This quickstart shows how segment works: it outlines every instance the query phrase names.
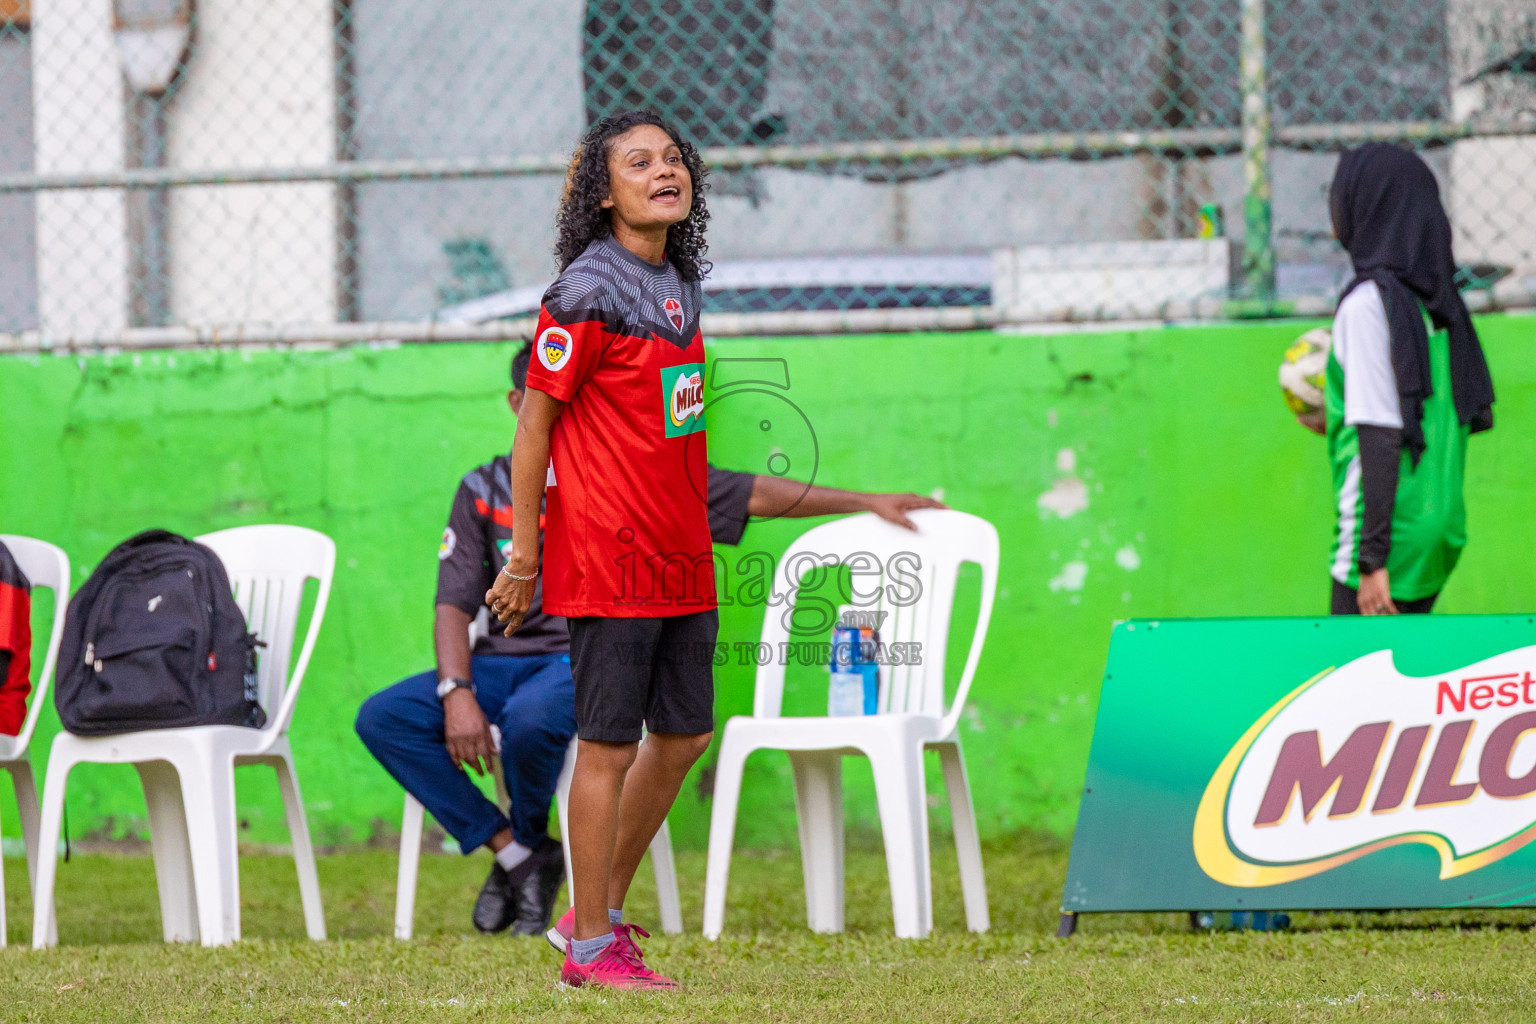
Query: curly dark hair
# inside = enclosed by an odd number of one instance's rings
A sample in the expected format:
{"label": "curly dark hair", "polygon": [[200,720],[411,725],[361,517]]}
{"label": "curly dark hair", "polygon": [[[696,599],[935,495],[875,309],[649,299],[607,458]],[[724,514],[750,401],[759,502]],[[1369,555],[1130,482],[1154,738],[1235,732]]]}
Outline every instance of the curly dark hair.
{"label": "curly dark hair", "polygon": [[708,171],[695,146],[657,114],[647,110],[635,110],[604,117],[590,127],[577,148],[570,163],[557,216],[557,239],[554,251],[558,271],[563,272],[593,240],[611,234],[610,211],[600,206],[609,193],[608,155],[612,140],[641,125],[654,125],[667,133],[678,147],[692,181],[693,200],[688,217],[668,228],[665,258],[675,266],[684,280],[699,281],[712,267],[704,257],[707,250],[705,231],[709,218],[706,201]]}

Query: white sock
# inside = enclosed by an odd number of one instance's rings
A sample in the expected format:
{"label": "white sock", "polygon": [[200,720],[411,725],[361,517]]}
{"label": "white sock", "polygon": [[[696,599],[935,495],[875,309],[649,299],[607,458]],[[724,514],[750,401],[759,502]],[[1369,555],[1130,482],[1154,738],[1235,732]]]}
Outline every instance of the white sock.
{"label": "white sock", "polygon": [[611,932],[605,935],[585,940],[572,938],[568,946],[568,952],[572,960],[579,964],[587,964],[596,959],[618,937]]}
{"label": "white sock", "polygon": [[515,841],[505,846],[494,854],[496,860],[504,870],[509,872],[519,865],[531,855],[533,851],[529,848]]}
{"label": "white sock", "polygon": [[623,923],[622,909],[609,908],[608,912],[610,923],[615,926]]}

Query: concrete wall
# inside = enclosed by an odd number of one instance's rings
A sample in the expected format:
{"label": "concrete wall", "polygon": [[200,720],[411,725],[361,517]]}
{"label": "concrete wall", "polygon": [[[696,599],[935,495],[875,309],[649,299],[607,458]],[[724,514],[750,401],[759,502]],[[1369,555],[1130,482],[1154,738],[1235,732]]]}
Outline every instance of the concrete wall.
{"label": "concrete wall", "polygon": [[[109,172],[123,169],[125,158],[125,120],[124,87],[113,38],[111,0],[39,0],[31,6],[32,98],[35,147],[34,168],[38,173]],[[35,198],[39,326],[46,332],[63,335],[108,332],[127,326],[129,291],[127,225],[125,201],[120,190],[92,189],[52,192]]]}
{"label": "concrete wall", "polygon": [[[352,145],[359,159],[569,153],[584,129],[580,56],[581,0],[461,0],[433,7],[429,17],[415,0],[352,0],[356,111]],[[552,277],[553,214],[562,183],[556,177],[524,179],[364,184],[357,189],[357,236],[361,317],[366,320],[423,317],[439,306],[437,290],[450,276],[442,243],[463,236],[487,237],[506,263],[514,286],[534,283]]]}
{"label": "concrete wall", "polygon": [[[37,284],[35,250],[35,200],[29,195],[0,195],[0,332],[16,331],[37,323]],[[0,96],[5,98],[0,107],[0,174],[28,173],[33,167],[31,60],[30,34],[25,30],[0,23]]]}
{"label": "concrete wall", "polygon": [[[354,0],[357,125],[354,142],[359,157],[455,156],[569,152],[583,128],[583,17],[631,29],[597,32],[598,39],[627,49],[626,88],[601,93],[619,104],[653,100],[697,137],[717,142],[741,136],[740,104],[710,107],[730,124],[710,123],[686,75],[706,62],[717,76],[714,15],[745,24],[767,12],[773,32],[742,35],[739,46],[772,48],[766,58],[739,61],[749,83],[717,84],[724,96],[765,79],[762,114],[781,117],[785,130],[773,141],[806,143],[876,138],[1237,124],[1236,5],[1122,4],[1109,14],[1069,4],[1021,5],[1005,0],[960,5],[845,3],[832,15],[820,0],[698,4],[697,18],[679,23],[662,0],[575,0],[456,3],[425,19],[410,0]],[[715,175],[711,248],[718,260],[855,253],[981,252],[1007,245],[1193,236],[1200,204],[1221,203],[1230,233],[1241,243],[1243,188],[1239,158],[1172,164],[1152,158],[1033,163],[1007,159],[898,182],[914,169],[852,168],[833,174],[773,169]],[[1272,5],[1272,80],[1276,124],[1437,118],[1447,107],[1443,1],[1382,0],[1368,13],[1308,0]],[[503,258],[515,287],[548,280],[558,181],[548,180],[363,185],[357,192],[359,277],[363,319],[423,316],[438,305],[437,290],[450,276],[443,243],[464,235],[485,237]],[[1327,212],[1319,191],[1331,174],[1334,157],[1277,152],[1274,171],[1275,225],[1282,262],[1311,267],[1281,274],[1282,291],[1331,291],[1343,259],[1327,242]],[[1180,113],[1167,114],[1171,88]]]}
{"label": "concrete wall", "polygon": [[[199,0],[194,44],[184,78],[168,108],[167,165],[187,168],[329,165],[336,156],[335,52],[331,0]],[[170,306],[174,323],[327,323],[336,319],[338,238],[336,187],[328,184],[206,186],[172,190],[169,210]]]}
{"label": "concrete wall", "polygon": [[[1461,262],[1498,264],[1514,268],[1513,279],[1504,286],[1518,285],[1526,295],[1536,294],[1536,183],[1536,136],[1519,138],[1469,140],[1453,144],[1448,207],[1456,232],[1457,257]],[[1495,62],[1536,45],[1536,21],[1532,20],[1530,4],[1521,0],[1451,0],[1450,47],[1453,81],[1464,82]],[[1454,93],[1458,119],[1490,117],[1506,120],[1529,118],[1536,107],[1536,81],[1528,75],[1498,73],[1460,86]]]}
{"label": "concrete wall", "polygon": [[[1091,241],[1176,233],[1173,222],[1143,224],[1146,173],[1139,161],[1029,164],[1011,159],[905,184],[776,169],[716,177],[711,234],[712,256],[723,259],[850,253],[987,251],[994,246],[1027,242]],[[357,76],[355,146],[359,158],[569,152],[585,126],[581,53],[584,0],[456,3],[422,20],[419,5],[405,0],[353,0]],[[536,284],[552,277],[553,217],[560,190],[557,179],[361,185],[357,193],[360,314],[365,320],[423,316],[437,306],[437,289],[449,275],[442,243],[462,235],[486,236],[504,259],[514,285]],[[768,78],[770,107],[790,113],[788,142],[869,136],[806,114],[813,88],[839,87],[840,75],[869,69],[844,66],[814,47],[816,14],[804,3],[780,3],[775,8],[776,49]],[[1228,188],[1219,197],[1234,214],[1242,194]],[[989,121],[959,133],[1009,130]],[[1217,197],[1202,186],[1198,202]],[[1015,97],[1019,110],[1035,108]]]}
{"label": "concrete wall", "polygon": [[[1024,827],[1066,833],[1075,815],[1111,621],[1130,616],[1300,615],[1325,612],[1331,503],[1324,443],[1296,426],[1276,394],[1275,367],[1285,347],[1310,324],[1299,322],[1034,337],[984,333],[715,342],[710,355],[784,358],[795,402],[819,439],[818,481],[850,487],[932,492],[995,523],[1003,543],[998,603],[963,729],[979,820],[989,836]],[[508,448],[514,426],[503,402],[510,345],[439,345],[326,352],[220,352],[0,359],[0,530],[49,538],[68,549],[80,581],[117,541],[154,525],[193,534],[250,522],[292,522],[323,530],[338,541],[337,584],[291,734],[315,833],[321,842],[361,841],[399,827],[400,790],[369,758],[350,730],[357,705],[372,691],[428,666],[435,556],[453,490],[464,471]],[[1440,606],[1446,613],[1536,610],[1536,578],[1522,558],[1530,539],[1530,424],[1536,420],[1536,317],[1480,318],[1499,396],[1499,428],[1472,440],[1466,489],[1472,542]],[[71,777],[72,834],[142,832],[145,812],[131,769],[87,766]],[[787,760],[766,753],[750,762],[741,821],[743,843],[788,846],[794,837]],[[722,401],[711,414],[710,455],[725,466],[758,471],[762,417]],[[239,799],[245,839],[283,842],[280,803],[268,772],[243,772]],[[699,847],[708,828],[708,755],[671,819],[680,843]],[[742,548],[721,550],[730,567],[754,551],[777,557],[806,524],[780,520],[750,525]],[[790,714],[825,708],[826,672],[792,665],[787,679]],[[717,672],[719,718],[751,709],[752,669],[732,664]],[[722,639],[751,641],[760,633],[763,608],[737,604],[722,610]],[[856,828],[874,825],[867,767],[849,767],[848,808]],[[58,719],[49,708],[33,750],[40,766]],[[970,628],[975,580],[964,584],[956,629]],[[0,820],[15,821],[8,791],[0,799]]]}
{"label": "concrete wall", "polygon": [[[568,152],[583,127],[582,18],[593,5],[666,13],[658,0],[467,0],[426,9],[410,0],[353,0],[346,8],[352,125],[338,124],[332,5],[325,0],[203,3],[189,72],[169,110],[171,162],[190,167],[320,163],[334,158],[400,158]],[[1102,19],[1068,4],[846,5],[836,25],[810,0],[777,0],[764,112],[783,116],[785,142],[921,134],[1150,127],[1172,87],[1188,126],[1235,124],[1235,5],[1127,4]],[[426,316],[451,275],[443,243],[466,236],[487,238],[519,286],[549,277],[556,178],[360,185],[349,207],[331,185],[241,186],[176,190],[171,206],[171,302],[175,319],[199,322],[324,320],[342,312],[367,319]],[[1175,168],[1155,159],[1030,163],[1008,159],[905,182],[782,170],[716,176],[712,249],[719,259],[863,252],[985,251],[998,245],[1187,236],[1198,204],[1219,201],[1240,243],[1241,162],[1229,156]],[[1277,125],[1327,118],[1371,120],[1444,116],[1447,78],[1457,80],[1487,48],[1486,28],[1525,10],[1521,0],[1386,0],[1345,10],[1314,0],[1272,4],[1272,78]],[[5,211],[29,200],[0,197],[0,253],[19,268],[0,279],[0,325],[35,326],[39,313],[53,330],[108,329],[123,322],[129,285],[121,197],[108,193],[43,196],[36,207],[41,235]],[[16,75],[6,51],[26,48],[39,69],[34,95],[39,169],[116,168],[124,157],[120,74],[110,38],[110,0],[38,0],[32,40],[0,32],[0,75]],[[1447,190],[1464,258],[1516,264],[1531,257],[1528,226],[1536,211],[1525,140],[1457,144],[1455,184]],[[1332,170],[1332,157],[1276,152],[1274,186],[1282,290],[1328,291],[1327,266],[1304,281],[1287,276],[1289,264],[1339,265],[1319,192]],[[0,165],[7,139],[33,132],[32,110],[0,107]],[[1530,104],[1507,82],[1478,93],[1504,114]],[[336,290],[357,285],[356,310],[338,303]],[[338,279],[354,247],[356,279]]]}

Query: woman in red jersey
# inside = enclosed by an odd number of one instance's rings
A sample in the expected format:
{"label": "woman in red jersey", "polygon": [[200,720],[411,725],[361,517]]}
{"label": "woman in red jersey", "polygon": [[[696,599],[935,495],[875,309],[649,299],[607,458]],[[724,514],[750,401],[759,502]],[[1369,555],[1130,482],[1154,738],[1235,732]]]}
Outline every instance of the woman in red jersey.
{"label": "woman in red jersey", "polygon": [[635,937],[646,933],[623,921],[620,910],[638,862],[665,818],[689,769],[709,745],[713,727],[713,653],[718,629],[710,536],[706,510],[703,384],[705,358],[699,323],[705,262],[705,169],[694,147],[652,112],[631,112],[605,118],[590,127],[570,166],[558,216],[557,260],[561,274],[544,296],[524,402],[512,449],[513,535],[510,557],[487,600],[512,633],[529,605],[539,568],[538,523],[541,497],[547,496],[543,593],[546,612],[568,617],[577,709],[578,758],[571,789],[569,826],[575,906],[549,935],[565,951],[562,981],[625,988],[674,988],[676,983],[647,969]]}

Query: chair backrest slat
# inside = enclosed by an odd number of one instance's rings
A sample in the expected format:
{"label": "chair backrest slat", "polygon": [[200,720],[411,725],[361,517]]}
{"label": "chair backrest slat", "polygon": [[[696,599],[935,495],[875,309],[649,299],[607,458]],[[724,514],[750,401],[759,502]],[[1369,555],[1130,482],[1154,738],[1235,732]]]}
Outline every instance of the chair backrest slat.
{"label": "chair backrest slat", "polygon": [[[268,730],[285,732],[324,615],[334,571],[335,545],[326,535],[301,527],[273,524],[233,528],[195,538],[218,554],[228,574],[234,598],[246,618],[248,627],[266,646],[259,650],[258,698],[268,715]],[[302,651],[295,665],[292,654],[306,581],[316,579],[318,586]]]}
{"label": "chair backrest slat", "polygon": [[247,625],[267,646],[259,651],[258,670],[258,698],[264,708],[274,708],[280,705],[285,695],[293,640],[301,601],[284,599],[295,593],[302,595],[304,577],[294,581],[290,579],[243,575],[231,578],[232,589],[247,621]]}
{"label": "chair backrest slat", "polygon": [[[952,510],[918,510],[911,515],[919,530],[909,531],[864,513],[807,530],[784,554],[775,573],[775,601],[766,609],[762,640],[775,655],[791,637],[788,626],[803,582],[815,567],[846,564],[863,555],[873,571],[860,573],[855,583],[855,607],[886,614],[880,636],[887,648],[899,643],[903,651],[917,656],[882,668],[880,712],[921,714],[947,718],[950,728],[963,708],[992,610],[997,578],[998,542],[995,528],[976,516]],[[945,703],[945,674],[948,638],[960,566],[967,562],[977,563],[982,573],[982,602],[967,661],[952,701]],[[785,665],[777,655],[758,666],[753,715],[777,718],[782,712]]]}

